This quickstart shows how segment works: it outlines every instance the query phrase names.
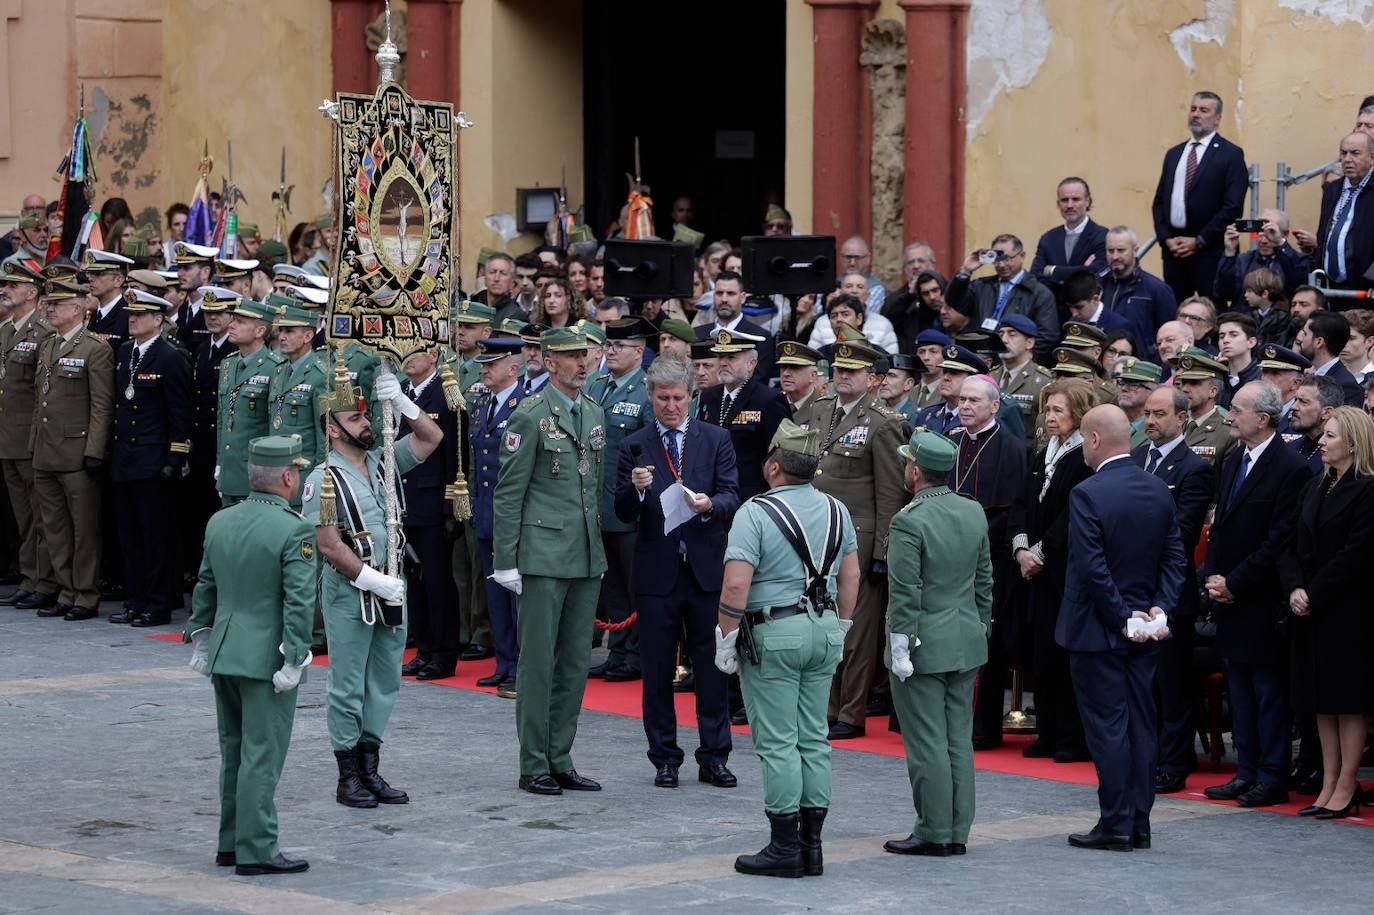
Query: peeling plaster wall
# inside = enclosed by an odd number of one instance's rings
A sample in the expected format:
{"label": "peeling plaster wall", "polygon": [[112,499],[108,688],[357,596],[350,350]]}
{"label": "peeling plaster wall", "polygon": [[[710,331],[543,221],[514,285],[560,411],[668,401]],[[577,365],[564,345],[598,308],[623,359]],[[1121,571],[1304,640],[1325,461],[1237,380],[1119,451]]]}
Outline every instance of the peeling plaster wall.
{"label": "peeling plaster wall", "polygon": [[1043,0],[974,0],[969,13],[966,55],[968,88],[967,131],[970,138],[975,135],[980,124],[999,95],[1007,91],[1022,88],[1032,81],[1045,61],[1053,36]]}

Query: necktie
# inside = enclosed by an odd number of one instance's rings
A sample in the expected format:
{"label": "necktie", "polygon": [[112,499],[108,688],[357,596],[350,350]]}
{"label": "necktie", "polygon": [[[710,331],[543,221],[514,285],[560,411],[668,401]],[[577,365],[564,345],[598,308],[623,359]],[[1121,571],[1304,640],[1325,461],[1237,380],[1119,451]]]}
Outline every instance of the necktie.
{"label": "necktie", "polygon": [[995,321],[1000,321],[1002,313],[1010,294],[1012,288],[1012,284],[1008,282],[1002,282],[999,289],[999,293],[993,317]]}
{"label": "necktie", "polygon": [[1156,447],[1152,446],[1149,450],[1149,457],[1146,468],[1146,472],[1152,474],[1154,473],[1162,457],[1162,453]]}
{"label": "necktie", "polygon": [[1200,144],[1198,141],[1191,141],[1189,147],[1185,177],[1185,193],[1190,190],[1195,180],[1198,167],[1197,149]]}
{"label": "necktie", "polygon": [[737,392],[731,391],[724,391],[722,399],[720,418],[720,425],[724,426],[725,418],[729,413],[734,399]]}
{"label": "necktie", "polygon": [[1326,269],[1329,276],[1338,283],[1346,279],[1344,265],[1344,248],[1341,237],[1345,224],[1351,216],[1355,199],[1364,182],[1358,187],[1353,187],[1344,191],[1326,239]]}
{"label": "necktie", "polygon": [[1229,495],[1228,502],[1228,507],[1233,503],[1246,478],[1251,461],[1250,455],[1248,449],[1243,455],[1238,472]]}
{"label": "necktie", "polygon": [[1081,233],[1066,233],[1064,245],[1065,249],[1065,258],[1067,263],[1072,263],[1073,254]]}
{"label": "necktie", "polygon": [[664,433],[663,438],[668,457],[671,467],[671,472],[676,474],[680,474],[680,453],[678,441],[679,430],[673,429],[669,429]]}

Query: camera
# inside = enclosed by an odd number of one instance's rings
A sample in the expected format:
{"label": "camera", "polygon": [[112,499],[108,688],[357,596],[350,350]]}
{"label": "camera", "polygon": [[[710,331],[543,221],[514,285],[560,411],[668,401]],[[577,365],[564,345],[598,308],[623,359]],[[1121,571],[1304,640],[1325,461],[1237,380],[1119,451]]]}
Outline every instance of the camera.
{"label": "camera", "polygon": [[989,265],[998,263],[1006,260],[1006,256],[1004,252],[993,249],[984,249],[979,254],[979,260],[982,264]]}
{"label": "camera", "polygon": [[1236,228],[1239,233],[1258,233],[1263,231],[1264,227],[1264,221],[1260,219],[1238,219],[1235,224]]}

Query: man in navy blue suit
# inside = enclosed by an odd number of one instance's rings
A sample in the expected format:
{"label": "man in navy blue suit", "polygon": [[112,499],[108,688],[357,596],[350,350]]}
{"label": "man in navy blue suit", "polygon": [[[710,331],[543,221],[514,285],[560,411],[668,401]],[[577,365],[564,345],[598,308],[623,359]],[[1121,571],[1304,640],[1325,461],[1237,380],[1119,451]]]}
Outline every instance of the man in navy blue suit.
{"label": "man in navy blue suit", "polygon": [[1134,334],[1138,331],[1131,320],[1105,308],[1101,298],[1102,286],[1096,274],[1082,269],[1064,281],[1060,288],[1061,300],[1073,320],[1097,327],[1107,335],[1117,330],[1127,330]]}
{"label": "man in navy blue suit", "polygon": [[[620,444],[613,505],[620,520],[638,523],[630,585],[638,612],[643,690],[643,720],[657,787],[676,788],[684,755],[678,744],[673,689],[677,644],[686,624],[687,649],[692,658],[700,745],[696,753],[700,780],[718,787],[735,787],[736,778],[725,765],[732,746],[725,676],[715,665],[715,635],[728,530],[739,501],[735,452],[728,432],[708,422],[689,419],[692,368],[680,358],[656,358],[645,375],[655,421],[627,436]],[[660,495],[678,481],[695,495],[683,497],[693,516],[666,534]]]}
{"label": "man in navy blue suit", "polygon": [[1193,719],[1194,691],[1193,666],[1194,624],[1199,608],[1199,589],[1196,574],[1194,554],[1215,489],[1215,475],[1210,462],[1198,456],[1184,442],[1183,425],[1189,418],[1189,398],[1173,386],[1163,386],[1152,392],[1145,401],[1142,416],[1148,442],[1132,450],[1132,462],[1166,482],[1176,507],[1176,522],[1186,560],[1185,581],[1176,607],[1171,612],[1171,637],[1160,646],[1156,683],[1159,703],[1159,757],[1154,785],[1155,793],[1171,793],[1184,789],[1187,775],[1196,768]]}
{"label": "man in navy blue suit", "polygon": [[1213,92],[1197,92],[1191,98],[1188,120],[1190,139],[1167,150],[1152,206],[1155,232],[1161,246],[1164,279],[1180,301],[1193,293],[1211,297],[1217,269],[1223,253],[1225,228],[1240,216],[1248,187],[1248,173],[1243,150],[1217,134],[1222,118],[1223,101]]}
{"label": "man in navy blue suit", "polygon": [[1039,239],[1030,272],[1057,294],[1065,280],[1079,272],[1100,269],[1105,263],[1105,244],[1107,228],[1093,221],[1088,215],[1092,205],[1091,192],[1085,179],[1074,176],[1063,179],[1057,186],[1056,201],[1063,223],[1048,230]]}
{"label": "man in navy blue suit", "polygon": [[1175,612],[1186,572],[1186,562],[1167,483],[1136,466],[1130,459],[1130,423],[1122,409],[1109,403],[1087,412],[1081,424],[1084,458],[1095,474],[1075,487],[1070,498],[1069,556],[1063,601],[1055,632],[1057,642],[1070,652],[1070,671],[1079,700],[1085,735],[1097,771],[1100,820],[1089,833],[1069,835],[1069,844],[1081,848],[1127,851],[1151,846],[1150,822],[1156,754],[1156,716],[1152,689],[1160,639],[1168,636],[1167,626],[1149,634],[1131,631],[1130,620],[1159,623],[1162,614]]}

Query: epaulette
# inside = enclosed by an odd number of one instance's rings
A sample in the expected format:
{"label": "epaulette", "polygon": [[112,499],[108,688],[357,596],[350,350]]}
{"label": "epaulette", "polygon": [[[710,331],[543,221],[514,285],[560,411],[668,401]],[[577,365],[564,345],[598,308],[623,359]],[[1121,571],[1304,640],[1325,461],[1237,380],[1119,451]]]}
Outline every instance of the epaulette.
{"label": "epaulette", "polygon": [[287,360],[280,352],[274,349],[268,349],[265,358],[269,361],[276,363],[278,366],[286,364]]}
{"label": "epaulette", "polygon": [[599,407],[600,406],[595,399],[592,398],[583,391],[582,390],[581,396],[588,402]]}
{"label": "epaulette", "polygon": [[543,402],[543,396],[542,392],[537,392],[521,400],[517,407],[517,411],[526,411],[534,406]]}

